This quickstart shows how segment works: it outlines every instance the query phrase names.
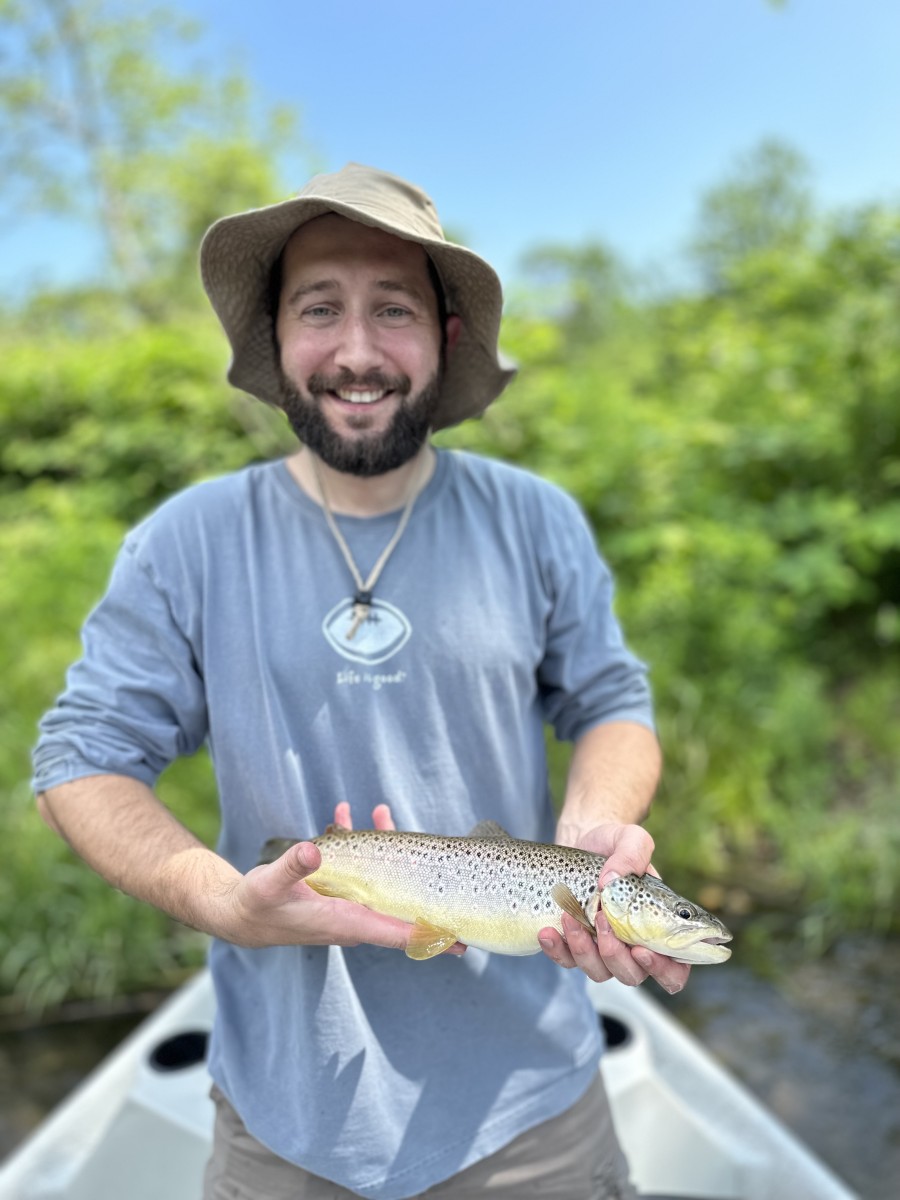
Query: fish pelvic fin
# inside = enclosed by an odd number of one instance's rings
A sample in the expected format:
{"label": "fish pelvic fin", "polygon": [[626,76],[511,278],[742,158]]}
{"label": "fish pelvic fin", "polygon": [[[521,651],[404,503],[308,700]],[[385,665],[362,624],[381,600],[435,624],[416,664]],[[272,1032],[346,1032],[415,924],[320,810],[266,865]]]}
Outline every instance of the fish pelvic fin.
{"label": "fish pelvic fin", "polygon": [[475,825],[466,836],[473,838],[496,838],[511,839],[511,835],[498,823],[492,820],[484,820]]}
{"label": "fish pelvic fin", "polygon": [[566,884],[558,882],[551,889],[551,897],[558,906],[576,920],[594,937],[595,929],[587,917],[582,906]]}
{"label": "fish pelvic fin", "polygon": [[406,955],[413,960],[422,961],[432,958],[446,951],[458,940],[455,933],[435,926],[418,918],[415,923],[406,948]]}

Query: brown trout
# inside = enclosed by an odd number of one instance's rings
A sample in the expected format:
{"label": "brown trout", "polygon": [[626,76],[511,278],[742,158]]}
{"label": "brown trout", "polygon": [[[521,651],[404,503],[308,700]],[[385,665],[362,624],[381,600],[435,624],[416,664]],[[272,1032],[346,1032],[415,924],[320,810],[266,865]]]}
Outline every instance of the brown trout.
{"label": "brown trout", "polygon": [[[321,866],[304,881],[319,894],[355,901],[379,913],[407,921],[414,926],[406,952],[411,959],[425,960],[441,953],[457,942],[508,956],[539,953],[538,933],[552,926],[562,933],[562,912],[567,912],[594,935],[594,922],[600,906],[617,938],[692,965],[718,963],[729,959],[731,934],[718,918],[676,893],[653,874],[623,876],[597,891],[598,876],[606,860],[602,855],[566,846],[515,839],[493,822],[482,822],[466,837],[395,831],[351,830],[332,824],[323,835],[309,839],[321,852]],[[298,840],[274,838],[265,843],[260,862],[272,862]]]}

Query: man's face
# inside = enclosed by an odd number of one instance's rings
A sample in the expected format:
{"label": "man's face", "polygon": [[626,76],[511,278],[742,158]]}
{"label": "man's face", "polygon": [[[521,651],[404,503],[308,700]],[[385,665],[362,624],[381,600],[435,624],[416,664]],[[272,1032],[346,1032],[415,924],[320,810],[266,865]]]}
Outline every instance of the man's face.
{"label": "man's face", "polygon": [[283,407],[297,436],[332,468],[365,477],[380,474],[405,464],[424,444],[440,392],[442,341],[436,298],[429,276],[423,247],[330,213],[305,224],[289,240],[284,251],[281,293],[276,328],[281,357]]}

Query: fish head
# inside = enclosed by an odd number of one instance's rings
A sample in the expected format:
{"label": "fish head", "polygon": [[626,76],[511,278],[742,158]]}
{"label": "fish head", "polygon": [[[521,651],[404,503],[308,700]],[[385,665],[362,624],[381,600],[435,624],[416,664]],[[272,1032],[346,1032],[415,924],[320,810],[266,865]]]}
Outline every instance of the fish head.
{"label": "fish head", "polygon": [[653,875],[627,875],[606,884],[601,891],[602,909],[615,935],[627,944],[642,946],[687,964],[712,964],[727,961],[732,951],[724,944],[732,939],[732,935],[719,919],[695,903],[682,897]]}

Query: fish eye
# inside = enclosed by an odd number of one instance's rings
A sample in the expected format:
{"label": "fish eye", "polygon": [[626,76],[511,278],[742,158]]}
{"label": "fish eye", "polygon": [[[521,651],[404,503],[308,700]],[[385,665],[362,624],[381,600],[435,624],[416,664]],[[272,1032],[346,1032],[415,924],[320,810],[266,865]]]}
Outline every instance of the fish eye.
{"label": "fish eye", "polygon": [[692,920],[696,915],[694,910],[690,906],[683,904],[676,909],[676,915],[680,918],[686,920]]}

